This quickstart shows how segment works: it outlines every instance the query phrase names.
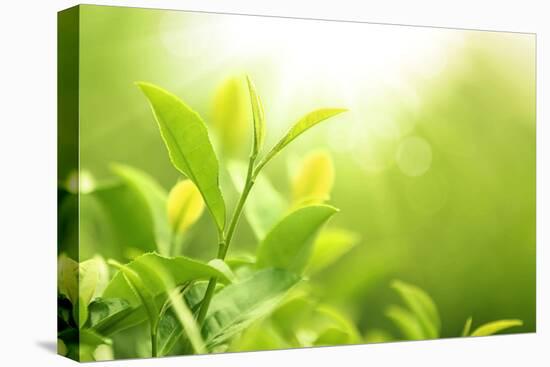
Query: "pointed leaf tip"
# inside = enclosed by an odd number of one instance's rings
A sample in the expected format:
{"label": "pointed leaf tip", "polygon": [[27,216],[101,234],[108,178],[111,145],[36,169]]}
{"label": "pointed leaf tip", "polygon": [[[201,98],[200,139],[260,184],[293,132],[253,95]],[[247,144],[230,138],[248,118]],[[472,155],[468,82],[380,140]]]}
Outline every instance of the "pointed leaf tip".
{"label": "pointed leaf tip", "polygon": [[225,226],[225,203],[219,185],[219,170],[218,161],[210,141],[206,126],[200,116],[179,98],[173,94],[159,87],[149,83],[139,82],[138,85],[148,99],[160,130],[161,136],[166,146],[171,161],[175,168],[193,181],[199,190],[219,230],[223,230]]}

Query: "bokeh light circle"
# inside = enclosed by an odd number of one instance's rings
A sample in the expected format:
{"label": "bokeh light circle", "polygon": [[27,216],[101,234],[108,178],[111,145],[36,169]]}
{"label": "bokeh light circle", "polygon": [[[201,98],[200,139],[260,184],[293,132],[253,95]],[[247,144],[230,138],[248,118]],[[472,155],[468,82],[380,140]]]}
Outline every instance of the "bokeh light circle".
{"label": "bokeh light circle", "polygon": [[406,175],[414,177],[421,176],[429,170],[432,162],[432,152],[431,145],[423,138],[416,136],[410,136],[403,139],[399,144],[396,155],[396,163],[400,170]]}

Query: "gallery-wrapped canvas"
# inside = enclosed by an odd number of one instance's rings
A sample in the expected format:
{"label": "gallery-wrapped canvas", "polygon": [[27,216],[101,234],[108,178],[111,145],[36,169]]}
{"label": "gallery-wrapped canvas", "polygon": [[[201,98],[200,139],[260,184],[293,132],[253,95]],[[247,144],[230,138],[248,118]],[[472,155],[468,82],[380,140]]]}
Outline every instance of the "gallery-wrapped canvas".
{"label": "gallery-wrapped canvas", "polygon": [[534,332],[536,328],[535,289],[535,196],[536,158],[535,34],[530,34],[117,7],[81,5],[58,13],[58,353],[71,359],[87,361],[328,346]]}

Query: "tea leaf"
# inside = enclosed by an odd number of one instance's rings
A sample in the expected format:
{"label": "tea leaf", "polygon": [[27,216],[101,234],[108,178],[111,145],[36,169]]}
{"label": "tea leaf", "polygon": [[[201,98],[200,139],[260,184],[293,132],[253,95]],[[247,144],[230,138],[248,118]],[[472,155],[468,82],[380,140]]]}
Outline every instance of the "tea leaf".
{"label": "tea leaf", "polygon": [[247,75],[247,81],[252,109],[253,118],[254,134],[254,138],[252,152],[251,156],[256,157],[262,148],[263,143],[265,138],[265,129],[264,110],[262,102],[260,98],[257,94],[255,87],[250,78]]}
{"label": "tea leaf", "polygon": [[[145,252],[158,251],[155,225],[151,213],[150,208],[139,192],[125,183],[103,187],[87,195],[80,195],[84,206],[86,199],[91,203],[96,203],[102,213],[97,222],[104,233],[98,236],[93,244],[97,251],[107,257],[122,261],[127,260],[126,254],[130,248]],[[89,215],[82,220],[91,220]]]}
{"label": "tea leaf", "polygon": [[270,314],[280,302],[285,295],[300,279],[297,275],[281,269],[264,269],[255,273],[250,277],[241,282],[228,285],[214,296],[206,317],[203,331],[206,339],[206,344],[209,349],[224,342],[245,329],[255,321]]}
{"label": "tea leaf", "polygon": [[180,297],[172,292],[170,294],[170,299],[172,307],[176,316],[192,346],[195,353],[202,354],[206,353],[206,348],[200,332],[200,329],[193,315],[181,297]]}
{"label": "tea leaf", "polygon": [[[157,268],[161,268],[170,275],[176,285],[179,285],[192,280],[201,279],[207,279],[213,277],[217,277],[222,281],[226,280],[225,276],[215,268],[201,262],[184,257],[163,257],[153,253],[149,253],[136,258],[135,260],[127,264],[126,267],[138,274],[142,280],[144,287],[155,296],[163,293],[165,288],[161,277]],[[140,302],[119,271],[114,275],[103,294],[103,298],[122,298],[128,301],[131,306],[137,306]]]}
{"label": "tea leaf", "polygon": [[129,288],[139,299],[140,303],[144,306],[152,329],[156,321],[159,310],[153,294],[146,286],[140,275],[132,269],[115,261],[110,261],[111,264],[119,269],[119,272]]}
{"label": "tea leaf", "polygon": [[333,263],[357,244],[358,240],[358,236],[354,233],[343,229],[333,228],[327,228],[319,234],[313,246],[313,252],[306,269],[308,273],[316,273]]}
{"label": "tea leaf", "polygon": [[441,324],[437,308],[435,304],[428,294],[419,288],[401,281],[394,281],[391,286],[393,288],[398,292],[414,315],[418,320],[427,339],[438,338]]}
{"label": "tea leaf", "polygon": [[282,349],[287,349],[292,347],[274,328],[269,322],[269,320],[265,321],[263,320],[259,320],[243,331],[243,332],[238,338],[234,338],[229,345],[227,352],[260,351]]}
{"label": "tea leaf", "polygon": [[344,315],[335,309],[325,304],[319,304],[314,300],[309,292],[296,293],[301,290],[295,290],[273,314],[271,319],[274,326],[294,347],[306,347],[318,345],[353,344],[359,342],[361,338],[353,322]]}
{"label": "tea leaf", "polygon": [[101,295],[109,280],[109,271],[105,262],[101,256],[95,256],[94,258],[81,262],[79,266],[79,290],[80,300],[84,302],[87,305],[95,298]]}
{"label": "tea leaf", "polygon": [[214,259],[210,261],[207,264],[216,269],[225,275],[229,282],[233,283],[236,279],[235,275],[230,268],[227,263],[220,259]]}
{"label": "tea leaf", "polygon": [[337,115],[348,110],[344,109],[334,108],[323,108],[311,112],[304,116],[294,124],[291,128],[266,156],[258,166],[261,167],[271,160],[279,152],[291,142],[307,130],[319,123],[329,118]]}
{"label": "tea leaf", "polygon": [[462,336],[464,337],[469,336],[471,330],[472,322],[472,317],[469,317],[466,322],[462,332],[461,335]]}
{"label": "tea leaf", "polygon": [[96,345],[105,344],[109,345],[113,343],[112,342],[111,339],[105,337],[91,330],[87,329],[84,329],[79,331],[80,337],[80,342],[84,344],[91,345]]}
{"label": "tea leaf", "polygon": [[121,320],[133,311],[128,302],[125,300],[117,298],[107,299],[98,298],[91,303],[88,308],[89,316],[86,326],[93,329],[102,335],[108,335],[112,334],[110,328],[116,323]]}
{"label": "tea leaf", "polygon": [[347,318],[335,309],[326,305],[322,305],[316,308],[317,319],[316,324],[328,324],[327,326],[323,325],[323,329],[317,338],[313,343],[313,345],[320,345],[356,344],[361,341],[360,335],[352,321]]}
{"label": "tea leaf", "polygon": [[[101,322],[91,329],[97,330],[103,335],[111,335],[140,324],[148,320],[148,315],[144,305],[130,306],[126,300],[122,300],[128,304],[128,309],[120,312],[120,314],[113,315],[113,318],[108,318],[105,323]],[[162,304],[166,299],[166,294],[163,293],[155,297],[155,304]],[[110,299],[100,299],[104,301],[110,301],[114,299],[108,298]],[[94,302],[89,306],[94,306]]]}
{"label": "tea leaf", "polygon": [[389,306],[385,312],[385,315],[394,322],[397,327],[399,328],[403,335],[407,340],[419,340],[426,339],[426,335],[419,321],[414,314],[403,308],[398,306]]}
{"label": "tea leaf", "polygon": [[172,310],[170,310],[163,315],[162,315],[159,321],[158,330],[158,356],[165,356],[169,354],[176,344],[178,340],[182,339],[183,334],[183,330],[176,316],[174,315]]}
{"label": "tea leaf", "polygon": [[329,199],[334,182],[334,169],[331,157],[327,152],[319,151],[308,155],[303,161],[299,170],[292,181],[292,199],[294,204],[306,203],[310,204],[317,203],[321,203]]}
{"label": "tea leaf", "polygon": [[256,260],[255,256],[251,255],[252,254],[242,253],[244,254],[234,255],[226,259],[225,261],[228,266],[232,269],[234,270],[243,266],[251,266],[255,264]]}
{"label": "tea leaf", "polygon": [[518,319],[511,319],[509,320],[500,320],[484,324],[476,329],[471,333],[471,336],[487,336],[495,334],[501,331],[509,328],[523,325],[523,321]]}
{"label": "tea leaf", "polygon": [[232,77],[225,80],[216,91],[214,98],[212,119],[224,156],[234,156],[241,152],[247,137],[249,130],[249,112],[248,93],[244,84],[241,78]]}
{"label": "tea leaf", "polygon": [[78,297],[78,274],[79,264],[64,254],[61,254],[58,258],[58,289],[60,294],[64,294],[71,302],[74,306],[76,304]]}
{"label": "tea leaf", "polygon": [[164,189],[148,175],[134,168],[127,166],[117,164],[112,167],[113,171],[131,188],[140,196],[145,203],[152,221],[157,249],[161,255],[168,255],[169,253],[171,232],[166,217],[166,207],[167,195]]}
{"label": "tea leaf", "polygon": [[167,205],[168,218],[173,231],[182,234],[199,219],[204,209],[204,203],[201,194],[191,180],[183,180],[176,184],[169,193]]}
{"label": "tea leaf", "polygon": [[[287,207],[287,203],[280,193],[273,187],[269,180],[265,175],[260,174],[256,177],[255,182],[244,210],[244,214],[254,233],[257,239],[263,239],[269,230],[283,215]],[[245,164],[235,161],[231,161],[228,165],[230,176],[237,190],[242,191],[247,168]]]}
{"label": "tea leaf", "polygon": [[219,186],[219,175],[218,162],[210,141],[206,127],[199,115],[185,104],[181,99],[159,87],[152,84],[140,82],[138,85],[149,100],[163,139],[168,150],[171,161],[176,168],[194,182],[200,191],[207,206],[212,215],[219,230],[223,230],[225,223],[225,204]]}
{"label": "tea leaf", "polygon": [[[275,310],[270,318],[275,329],[283,335],[286,340],[288,340],[297,347],[306,346],[297,340],[296,331],[304,328],[305,324],[309,323],[317,305],[315,301],[307,294],[295,294],[301,289],[295,289],[292,294],[285,298],[281,305]],[[311,346],[311,344],[306,345]]]}
{"label": "tea leaf", "polygon": [[312,251],[312,247],[315,236],[321,227],[332,215],[338,211],[336,208],[325,205],[315,205],[300,208],[292,212],[275,225],[260,244],[258,249],[257,258],[257,266],[260,268],[275,267],[289,270],[299,274],[303,271],[310,258]]}

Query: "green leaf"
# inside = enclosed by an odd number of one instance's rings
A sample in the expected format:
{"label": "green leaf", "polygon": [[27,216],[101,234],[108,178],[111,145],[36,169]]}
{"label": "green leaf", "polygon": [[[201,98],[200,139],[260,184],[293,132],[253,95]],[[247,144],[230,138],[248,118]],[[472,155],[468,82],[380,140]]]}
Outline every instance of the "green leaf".
{"label": "green leaf", "polygon": [[291,142],[307,130],[319,123],[329,118],[337,115],[348,110],[344,109],[338,108],[323,108],[311,112],[304,116],[293,125],[292,127],[272,149],[266,156],[258,166],[262,167]]}
{"label": "green leaf", "polygon": [[71,302],[74,306],[77,302],[78,298],[78,278],[79,264],[64,254],[61,254],[58,258],[58,289],[59,293],[65,295]]}
{"label": "green leaf", "polygon": [[171,309],[162,316],[159,322],[158,329],[158,356],[167,356],[177,343],[182,338],[183,334],[183,330],[177,318]]}
{"label": "green leaf", "polygon": [[522,326],[524,321],[517,319],[510,319],[508,320],[500,320],[487,323],[479,327],[472,332],[470,336],[487,336],[495,334],[503,330],[513,327]]}
{"label": "green leaf", "polygon": [[227,351],[232,352],[276,350],[287,349],[292,347],[274,328],[268,320],[259,320],[246,329],[239,337],[232,340]]}
{"label": "green leaf", "polygon": [[297,273],[301,273],[309,261],[315,236],[321,227],[332,215],[338,211],[336,208],[325,205],[314,205],[300,208],[289,214],[284,218],[268,233],[266,237],[259,246],[257,256],[257,267],[262,268],[274,267],[286,269]]}
{"label": "green leaf", "polygon": [[109,271],[106,263],[101,256],[96,255],[91,259],[81,262],[79,266],[79,293],[80,301],[83,301],[86,306],[95,298],[101,295],[103,291],[106,287],[109,280]]}
{"label": "green leaf", "polygon": [[[164,279],[166,290],[169,296],[162,308],[159,317],[159,322],[157,327],[158,333],[158,341],[157,343],[160,356],[169,354],[179,339],[186,343],[189,342],[195,352],[201,354],[206,352],[200,329],[191,311],[186,303],[183,296],[191,289],[192,285],[188,283],[182,287],[176,287],[171,279],[169,274],[165,273],[161,274]],[[185,330],[186,339],[182,338]]]}
{"label": "green leaf", "polygon": [[295,347],[311,346],[311,343],[301,343],[296,336],[296,331],[303,329],[309,329],[312,317],[314,315],[317,305],[308,292],[303,294],[300,288],[296,288],[282,303],[273,313],[270,318],[275,329],[287,340]]}
{"label": "green leaf", "polygon": [[389,319],[391,319],[400,330],[404,337],[408,340],[418,340],[427,339],[424,331],[418,320],[413,313],[401,307],[397,306],[391,306],[386,309],[385,314]]}
{"label": "green leaf", "polygon": [[294,205],[306,203],[321,203],[330,199],[330,196],[334,182],[334,169],[331,156],[326,152],[322,151],[318,151],[310,154],[305,157],[297,173],[292,180],[292,200]]}
{"label": "green leaf", "polygon": [[[340,312],[332,307],[325,304],[318,304],[309,292],[298,289],[293,292],[285,301],[273,314],[271,318],[274,327],[295,347],[305,347],[325,345],[348,344],[354,344],[359,342],[361,338],[353,322]],[[301,290],[301,294],[296,292]]]}
{"label": "green leaf", "polygon": [[225,227],[225,204],[219,186],[219,175],[218,162],[210,141],[206,127],[199,115],[185,104],[181,99],[159,87],[152,84],[140,82],[138,85],[149,100],[163,139],[168,150],[170,158],[175,168],[184,174],[195,183],[199,190],[220,231]]}
{"label": "green leaf", "polygon": [[262,102],[260,98],[257,94],[255,87],[250,78],[247,75],[247,81],[252,109],[254,132],[254,138],[252,152],[251,156],[256,157],[262,148],[263,143],[265,138],[265,127],[264,110]]}
{"label": "green leaf", "polygon": [[401,281],[394,281],[391,286],[394,289],[398,292],[414,315],[418,320],[423,331],[426,339],[438,338],[440,330],[441,324],[437,308],[430,296],[425,292],[419,288]]}
{"label": "green leaf", "polygon": [[[269,230],[283,215],[288,205],[282,196],[272,185],[267,177],[260,173],[256,178],[244,211],[245,216],[253,231],[257,239],[263,239]],[[231,161],[228,165],[230,176],[234,184],[238,191],[242,191],[247,168],[245,164],[237,161]]]}
{"label": "green leaf", "polygon": [[[99,214],[94,228],[100,228],[102,232],[96,234],[91,243],[94,252],[103,254],[107,258],[111,258],[121,261],[128,260],[127,253],[130,248],[145,252],[157,251],[155,227],[149,206],[138,192],[127,184],[122,182],[113,185],[101,187],[87,195],[81,195],[82,206],[97,206]],[[81,215],[82,223],[93,220],[91,214]]]}
{"label": "green leaf", "polygon": [[63,294],[58,294],[57,299],[57,310],[58,330],[61,331],[71,327],[74,328],[77,326],[75,321],[73,317],[73,306],[70,300]]}
{"label": "green leaf", "polygon": [[113,333],[112,326],[114,325],[132,312],[133,310],[127,301],[119,298],[106,299],[98,298],[91,303],[88,308],[89,316],[86,326],[93,329],[103,335],[109,335]]}
{"label": "green leaf", "polygon": [[[126,300],[122,300],[128,304],[128,308],[119,312],[121,314],[115,313],[112,318],[108,318],[104,323],[102,322],[91,328],[98,331],[103,335],[112,335],[129,328],[136,326],[145,322],[148,320],[148,315],[144,305],[134,306],[130,306]],[[155,297],[155,304],[159,305],[166,301],[166,295],[164,293]],[[113,299],[103,299],[103,301],[110,301]],[[90,307],[94,305],[93,302]]]}
{"label": "green leaf", "polygon": [[316,273],[333,263],[346,253],[358,243],[358,236],[354,233],[343,229],[333,228],[327,228],[319,234],[313,246],[313,253],[306,269],[308,273]]}
{"label": "green leaf", "polygon": [[112,167],[113,171],[131,188],[141,197],[144,202],[151,219],[157,248],[160,254],[165,255],[169,254],[169,250],[171,234],[170,228],[166,216],[167,194],[165,190],[152,178],[146,174],[132,167],[117,164]]}
{"label": "green leaf", "polygon": [[222,289],[214,296],[206,317],[203,332],[206,339],[206,344],[209,349],[226,341],[233,336],[244,330],[255,321],[268,315],[274,310],[289,290],[299,281],[300,277],[290,272],[280,269],[265,269],[255,273],[250,277],[238,283],[231,284]]}
{"label": "green leaf", "polygon": [[255,256],[252,255],[247,253],[243,253],[235,255],[234,255],[226,259],[225,262],[231,269],[235,270],[241,267],[246,266],[251,266],[255,264],[256,260]]}
{"label": "green leaf", "polygon": [[204,354],[207,350],[205,344],[201,335],[199,326],[196,321],[191,310],[189,309],[187,305],[179,295],[171,291],[170,298],[171,306],[177,319],[191,344],[195,353],[200,354]]}
{"label": "green leaf", "polygon": [[208,265],[209,265],[216,269],[225,275],[226,279],[230,282],[234,282],[236,279],[235,275],[232,271],[231,269],[226,262],[220,259],[214,259],[210,261],[209,260]]}
{"label": "green leaf", "polygon": [[469,336],[471,330],[472,322],[472,317],[469,317],[466,322],[462,332],[461,335],[462,336],[464,337]]}
{"label": "green leaf", "polygon": [[360,342],[361,338],[353,322],[335,309],[326,305],[322,305],[316,308],[317,319],[316,324],[326,324],[313,344],[314,345],[322,346],[346,344],[356,344]]}
{"label": "green leaf", "polygon": [[126,283],[128,287],[139,300],[144,307],[152,329],[156,323],[159,307],[155,301],[153,292],[147,287],[139,273],[127,266],[120,264],[115,261],[110,261],[110,263],[119,269],[119,273]]}
{"label": "green leaf", "polygon": [[[140,256],[125,266],[135,272],[142,280],[144,287],[154,296],[165,293],[165,286],[162,277],[158,274],[162,268],[171,278],[176,285],[180,285],[193,280],[202,279],[208,279],[212,277],[217,277],[222,281],[227,281],[226,277],[216,269],[211,266],[198,261],[183,257],[165,257],[152,253]],[[114,275],[103,294],[103,298],[122,298],[128,301],[132,307],[138,306],[141,302],[124,279],[123,274],[119,271]]]}

